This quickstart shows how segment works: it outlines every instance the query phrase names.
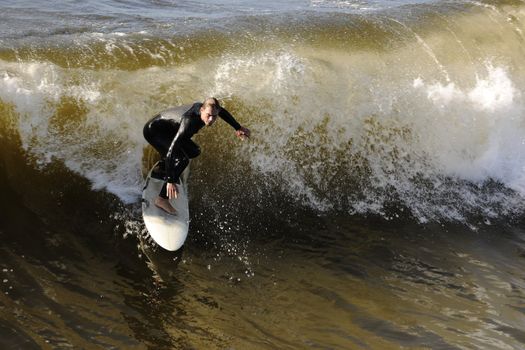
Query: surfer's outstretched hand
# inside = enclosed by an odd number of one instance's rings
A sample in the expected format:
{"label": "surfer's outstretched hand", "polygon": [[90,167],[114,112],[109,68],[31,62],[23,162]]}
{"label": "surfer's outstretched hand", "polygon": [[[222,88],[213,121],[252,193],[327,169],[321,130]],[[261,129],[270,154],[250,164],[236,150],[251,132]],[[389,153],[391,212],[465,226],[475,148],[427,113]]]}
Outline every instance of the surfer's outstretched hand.
{"label": "surfer's outstretched hand", "polygon": [[178,189],[175,183],[168,183],[167,186],[167,195],[169,199],[177,198],[179,191],[178,193]]}
{"label": "surfer's outstretched hand", "polygon": [[236,136],[240,138],[242,140],[246,139],[244,138],[249,138],[251,133],[249,129],[246,128],[241,126],[241,128],[240,129],[236,131]]}

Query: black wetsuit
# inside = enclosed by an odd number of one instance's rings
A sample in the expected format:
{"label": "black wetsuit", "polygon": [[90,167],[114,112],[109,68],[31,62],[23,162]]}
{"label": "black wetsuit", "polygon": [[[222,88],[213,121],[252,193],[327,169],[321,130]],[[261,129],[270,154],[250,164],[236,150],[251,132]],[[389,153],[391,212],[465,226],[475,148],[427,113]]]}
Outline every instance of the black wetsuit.
{"label": "black wetsuit", "polygon": [[[186,111],[181,110],[185,106],[172,108],[161,112],[148,121],[144,127],[143,132],[145,139],[161,154],[165,167],[165,178],[166,182],[161,191],[160,196],[167,199],[166,187],[167,183],[178,183],[181,174],[189,163],[189,159],[197,157],[200,153],[200,147],[192,141],[191,137],[199,131],[205,124],[202,120],[200,114],[200,109],[203,103],[195,103]],[[240,130],[241,126],[227,110],[221,108],[218,115],[236,130]]]}

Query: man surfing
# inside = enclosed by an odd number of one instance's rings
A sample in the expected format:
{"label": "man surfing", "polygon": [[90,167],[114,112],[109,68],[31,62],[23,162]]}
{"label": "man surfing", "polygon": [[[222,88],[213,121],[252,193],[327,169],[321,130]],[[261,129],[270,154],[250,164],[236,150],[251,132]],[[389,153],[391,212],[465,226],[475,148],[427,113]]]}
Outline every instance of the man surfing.
{"label": "man surfing", "polygon": [[177,186],[180,176],[189,163],[189,159],[197,157],[200,153],[200,147],[191,140],[192,136],[205,126],[213,125],[218,116],[235,129],[236,136],[243,140],[250,135],[250,130],[240,125],[228,111],[220,106],[219,101],[212,96],[201,103],[194,103],[188,110],[181,114],[180,107],[171,108],[161,112],[148,121],[144,127],[143,132],[145,138],[160,154],[162,158],[160,164],[165,169],[165,182],[154,204],[168,213],[173,215],[177,212],[170,203],[170,199],[177,198],[178,192]]}

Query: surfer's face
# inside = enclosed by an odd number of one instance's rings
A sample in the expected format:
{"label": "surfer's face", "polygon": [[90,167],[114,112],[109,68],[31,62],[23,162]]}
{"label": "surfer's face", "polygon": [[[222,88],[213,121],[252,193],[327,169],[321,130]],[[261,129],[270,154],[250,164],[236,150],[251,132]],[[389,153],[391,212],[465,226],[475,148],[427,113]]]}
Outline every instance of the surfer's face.
{"label": "surfer's face", "polygon": [[214,106],[208,106],[204,108],[201,108],[200,113],[201,111],[201,118],[203,122],[204,122],[206,126],[210,126],[214,123],[217,118],[218,114],[218,110],[219,109]]}

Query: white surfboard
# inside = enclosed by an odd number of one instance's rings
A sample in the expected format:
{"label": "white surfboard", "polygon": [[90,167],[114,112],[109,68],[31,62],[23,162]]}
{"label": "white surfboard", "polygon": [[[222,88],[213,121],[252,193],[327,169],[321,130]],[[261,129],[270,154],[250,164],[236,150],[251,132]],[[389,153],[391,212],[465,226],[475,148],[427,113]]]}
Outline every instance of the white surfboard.
{"label": "white surfboard", "polygon": [[155,199],[159,194],[165,180],[152,177],[152,173],[157,165],[156,163],[148,174],[144,185],[142,197],[142,206],[143,220],[150,235],[155,242],[163,248],[170,251],[178,250],[184,243],[188,234],[189,224],[189,211],[187,189],[187,180],[189,173],[189,165],[180,177],[180,185],[177,185],[179,192],[177,199],[171,199],[170,202],[176,210],[176,214],[172,215],[157,207],[154,203]]}

